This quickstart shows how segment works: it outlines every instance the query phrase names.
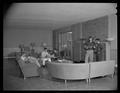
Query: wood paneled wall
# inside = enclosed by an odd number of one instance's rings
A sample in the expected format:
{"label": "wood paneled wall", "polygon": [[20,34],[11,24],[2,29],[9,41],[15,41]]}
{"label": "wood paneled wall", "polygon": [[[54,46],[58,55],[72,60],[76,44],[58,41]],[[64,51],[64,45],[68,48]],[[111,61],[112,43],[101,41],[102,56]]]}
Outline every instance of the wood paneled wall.
{"label": "wood paneled wall", "polygon": [[80,23],[76,24],[71,26],[71,30],[73,33],[72,37],[73,41],[73,57],[74,61],[77,61],[81,59],[81,47],[79,39],[82,38],[82,26],[81,28],[82,24]]}
{"label": "wood paneled wall", "polygon": [[83,34],[82,32],[83,38],[88,38],[90,36],[97,36],[95,37],[102,39],[100,40],[104,40],[104,39],[108,38],[108,16],[104,16],[104,17],[99,18],[85,22],[82,23],[82,30]]}
{"label": "wood paneled wall", "polygon": [[[85,58],[85,52],[83,48],[83,44],[81,40],[80,42],[79,39],[84,38],[88,38],[90,36],[94,36],[101,39],[102,40],[106,39],[107,37],[108,39],[108,16],[104,16],[93,20],[88,20],[88,21],[75,24],[68,27],[73,33],[73,37],[72,35],[73,41],[73,60],[76,61],[84,60]],[[56,33],[61,31],[65,31],[66,27],[64,28],[64,27],[53,31],[53,33]],[[54,42],[53,45],[54,45],[58,44]],[[53,42],[54,40],[54,34],[53,36]],[[55,37],[57,37],[56,35]]]}

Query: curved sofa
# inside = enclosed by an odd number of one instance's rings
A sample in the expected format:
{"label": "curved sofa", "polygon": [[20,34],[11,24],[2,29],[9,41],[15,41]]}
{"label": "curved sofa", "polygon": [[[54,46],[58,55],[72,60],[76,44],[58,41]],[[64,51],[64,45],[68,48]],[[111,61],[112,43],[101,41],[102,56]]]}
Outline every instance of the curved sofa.
{"label": "curved sofa", "polygon": [[86,63],[81,63],[77,64],[73,63],[63,63],[47,62],[46,64],[48,71],[52,77],[58,78],[60,79],[64,79],[66,83],[66,80],[71,80],[82,79],[86,79],[87,82],[90,82],[90,79],[96,77],[108,75],[112,75],[112,77],[114,73],[115,61],[113,60],[109,60],[111,61],[102,61],[98,62]]}
{"label": "curved sofa", "polygon": [[86,79],[88,83],[89,73],[89,64],[87,63],[79,64],[65,63],[59,63],[51,62],[47,62],[46,64],[48,72],[49,72],[51,76],[56,77],[54,78],[64,79],[66,83],[66,80],[73,80],[82,79]]}
{"label": "curved sofa", "polygon": [[105,61],[95,62],[89,63],[89,67],[90,71],[89,76],[89,81],[90,79],[91,78],[102,76],[111,75],[113,77],[115,70],[114,72],[115,66],[115,61],[113,60],[108,60],[110,61]]}

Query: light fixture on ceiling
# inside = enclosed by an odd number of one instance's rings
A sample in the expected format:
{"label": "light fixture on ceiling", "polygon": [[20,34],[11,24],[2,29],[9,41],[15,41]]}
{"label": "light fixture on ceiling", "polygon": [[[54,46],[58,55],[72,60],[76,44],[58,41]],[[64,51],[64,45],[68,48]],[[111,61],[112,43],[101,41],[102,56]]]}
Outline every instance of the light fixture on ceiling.
{"label": "light fixture on ceiling", "polygon": [[112,37],[110,37],[104,40],[102,41],[105,42],[111,42],[115,39]]}

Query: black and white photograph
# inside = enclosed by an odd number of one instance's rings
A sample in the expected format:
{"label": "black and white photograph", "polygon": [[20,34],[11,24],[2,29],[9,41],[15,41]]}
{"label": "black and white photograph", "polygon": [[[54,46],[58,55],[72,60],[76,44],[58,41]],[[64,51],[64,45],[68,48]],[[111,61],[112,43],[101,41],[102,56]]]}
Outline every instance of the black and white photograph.
{"label": "black and white photograph", "polygon": [[54,91],[78,91],[106,90],[117,90],[118,77],[117,72],[118,74],[117,51],[118,51],[117,44],[117,3],[81,3],[48,3],[27,3],[20,2],[22,3],[18,3],[4,4],[3,7],[3,90],[18,90],[23,91],[21,90]]}

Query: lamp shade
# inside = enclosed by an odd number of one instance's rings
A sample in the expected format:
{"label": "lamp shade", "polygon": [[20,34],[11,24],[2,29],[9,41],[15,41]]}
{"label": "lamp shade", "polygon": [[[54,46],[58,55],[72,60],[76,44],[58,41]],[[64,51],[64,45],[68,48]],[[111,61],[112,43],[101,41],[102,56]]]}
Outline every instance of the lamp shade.
{"label": "lamp shade", "polygon": [[109,41],[113,41],[115,39],[111,37],[112,38],[108,38],[105,40]]}
{"label": "lamp shade", "polygon": [[47,47],[47,44],[44,42],[42,42],[41,45],[43,47]]}
{"label": "lamp shade", "polygon": [[65,45],[62,47],[66,48],[67,46],[67,44],[63,44]]}

